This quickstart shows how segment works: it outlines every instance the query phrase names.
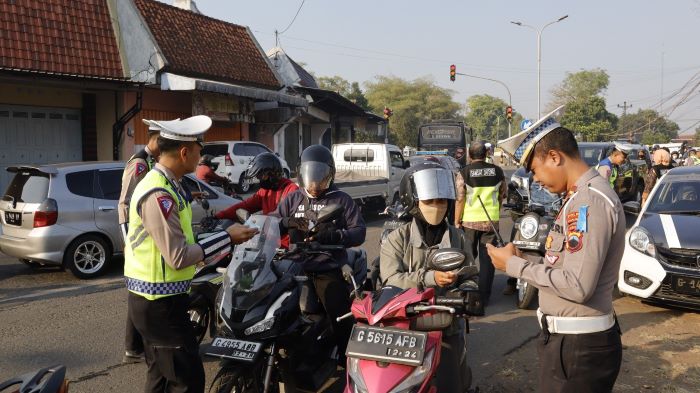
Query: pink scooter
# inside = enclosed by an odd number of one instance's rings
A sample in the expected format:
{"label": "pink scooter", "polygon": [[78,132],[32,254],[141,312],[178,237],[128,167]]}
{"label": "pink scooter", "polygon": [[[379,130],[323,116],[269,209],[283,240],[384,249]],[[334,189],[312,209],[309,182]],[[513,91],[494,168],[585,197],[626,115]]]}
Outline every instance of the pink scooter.
{"label": "pink scooter", "polygon": [[[357,322],[353,328],[346,352],[348,360],[346,393],[437,393],[434,378],[440,361],[442,330],[451,326],[454,315],[483,315],[483,306],[479,300],[478,287],[474,281],[467,280],[450,296],[436,296],[434,288],[415,288],[403,289],[389,285],[372,293],[360,293],[355,282],[356,296],[349,313],[338,319],[354,317]],[[479,272],[475,266],[463,267],[465,255],[461,249],[442,249],[434,252],[429,258],[428,265],[431,270],[446,271],[460,270],[460,275],[471,277]],[[465,371],[463,383],[465,393],[471,384],[471,372]],[[465,364],[466,356],[461,356]],[[468,370],[468,365],[462,365]]]}

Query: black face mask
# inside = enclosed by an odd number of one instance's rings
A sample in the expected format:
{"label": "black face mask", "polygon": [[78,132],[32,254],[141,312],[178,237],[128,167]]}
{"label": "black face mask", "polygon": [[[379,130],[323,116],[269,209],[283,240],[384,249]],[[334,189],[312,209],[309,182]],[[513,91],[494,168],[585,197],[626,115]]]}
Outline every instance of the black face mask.
{"label": "black face mask", "polygon": [[262,189],[271,190],[276,190],[278,186],[278,182],[277,181],[270,178],[263,180],[260,181],[260,186]]}

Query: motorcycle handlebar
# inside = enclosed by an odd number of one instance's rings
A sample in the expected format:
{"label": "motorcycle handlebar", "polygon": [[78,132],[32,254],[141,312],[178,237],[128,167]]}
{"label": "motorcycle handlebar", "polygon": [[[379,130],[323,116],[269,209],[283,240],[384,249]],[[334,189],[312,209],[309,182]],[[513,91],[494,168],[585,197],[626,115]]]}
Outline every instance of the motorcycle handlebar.
{"label": "motorcycle handlebar", "polygon": [[437,297],[435,300],[435,304],[438,305],[458,307],[464,307],[468,302],[466,298],[460,297]]}

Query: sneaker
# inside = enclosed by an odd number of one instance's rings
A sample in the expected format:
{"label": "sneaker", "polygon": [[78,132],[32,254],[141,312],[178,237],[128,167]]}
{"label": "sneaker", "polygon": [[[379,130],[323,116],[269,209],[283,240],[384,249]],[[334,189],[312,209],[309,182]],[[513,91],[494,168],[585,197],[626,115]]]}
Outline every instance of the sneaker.
{"label": "sneaker", "polygon": [[506,285],[502,293],[504,295],[511,295],[515,294],[517,289],[515,285]]}
{"label": "sneaker", "polygon": [[126,350],[123,358],[122,363],[128,364],[129,363],[139,363],[144,361],[145,359],[144,353],[143,351],[139,352],[136,351]]}

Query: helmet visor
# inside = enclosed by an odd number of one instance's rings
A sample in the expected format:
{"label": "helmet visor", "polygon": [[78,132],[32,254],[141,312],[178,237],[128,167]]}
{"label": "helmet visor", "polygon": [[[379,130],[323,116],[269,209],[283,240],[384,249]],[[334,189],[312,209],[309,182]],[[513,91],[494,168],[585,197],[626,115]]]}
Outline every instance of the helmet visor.
{"label": "helmet visor", "polygon": [[419,171],[413,174],[413,181],[415,188],[416,194],[419,200],[442,199],[455,199],[455,186],[452,172],[443,168],[432,168]]}
{"label": "helmet visor", "polygon": [[315,193],[322,192],[328,189],[332,180],[333,180],[331,167],[326,163],[315,161],[308,161],[301,164],[300,169],[300,176],[303,183],[303,187],[308,191],[306,192]]}

